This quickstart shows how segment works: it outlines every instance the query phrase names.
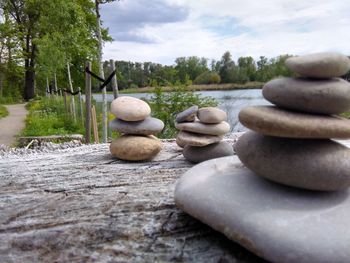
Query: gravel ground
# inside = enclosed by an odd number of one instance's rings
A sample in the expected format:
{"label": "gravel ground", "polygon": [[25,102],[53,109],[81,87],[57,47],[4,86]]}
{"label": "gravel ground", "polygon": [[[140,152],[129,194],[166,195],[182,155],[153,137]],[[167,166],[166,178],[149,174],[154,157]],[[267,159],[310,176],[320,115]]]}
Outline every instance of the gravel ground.
{"label": "gravel ground", "polygon": [[[72,141],[59,144],[48,142],[44,142],[39,145],[36,141],[31,146],[31,148],[12,148],[8,146],[1,144],[0,145],[0,157],[9,156],[14,156],[31,154],[40,153],[47,153],[64,150],[67,149],[80,147],[84,145],[84,144],[77,140]],[[243,134],[245,132],[240,132],[236,133],[233,133],[229,134],[224,137],[225,140],[233,140],[235,143],[239,136]],[[171,142],[175,141],[175,139],[165,139],[161,141],[167,142],[165,141]]]}

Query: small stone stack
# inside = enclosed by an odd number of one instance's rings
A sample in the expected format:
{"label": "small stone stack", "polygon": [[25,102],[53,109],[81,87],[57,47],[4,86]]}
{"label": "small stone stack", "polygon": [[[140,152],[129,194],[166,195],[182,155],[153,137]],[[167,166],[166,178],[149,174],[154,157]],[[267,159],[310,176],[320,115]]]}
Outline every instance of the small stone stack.
{"label": "small stone stack", "polygon": [[138,161],[149,160],[156,156],[162,149],[162,144],[154,135],[162,131],[164,124],[161,120],[150,117],[151,109],[147,103],[139,99],[127,96],[123,96],[114,100],[111,104],[111,113],[117,117],[110,122],[110,128],[123,134],[123,135],[112,142],[110,146],[110,150],[113,156],[117,157],[118,159],[130,161]]}
{"label": "small stone stack", "polygon": [[283,78],[272,80],[265,85],[262,92],[265,99],[277,106],[257,106],[243,108],[239,114],[239,119],[242,124],[255,132],[248,132],[241,136],[236,145],[235,150],[242,163],[257,175],[285,185],[312,190],[327,191],[341,190],[350,186],[350,150],[341,144],[329,139],[333,138],[342,139],[350,139],[350,121],[335,115],[350,109],[350,83],[338,77],[346,74],[350,69],[350,61],[348,57],[335,53],[320,53],[286,59],[286,67],[302,76],[298,78]]}
{"label": "small stone stack", "polygon": [[211,159],[232,155],[233,155],[233,147],[228,143],[222,141],[224,135],[230,131],[230,125],[226,122],[227,118],[227,113],[215,107],[207,107],[198,109],[198,106],[193,106],[177,115],[175,127],[180,130],[176,140],[178,145],[183,148],[183,154],[186,159],[192,162],[197,163]]}

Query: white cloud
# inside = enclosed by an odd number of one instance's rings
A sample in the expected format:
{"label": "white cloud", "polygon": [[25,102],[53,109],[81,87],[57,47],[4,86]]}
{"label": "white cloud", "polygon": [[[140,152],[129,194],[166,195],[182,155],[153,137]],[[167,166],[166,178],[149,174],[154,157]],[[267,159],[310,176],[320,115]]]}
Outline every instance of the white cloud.
{"label": "white cloud", "polygon": [[[311,0],[307,1],[295,0],[215,0],[168,0],[163,2],[184,6],[189,12],[187,19],[170,23],[146,24],[136,30],[143,37],[155,40],[151,43],[127,42],[116,41],[112,43],[107,43],[104,49],[104,58],[109,59],[137,61],[150,61],[168,64],[173,64],[176,57],[193,55],[203,57],[219,59],[226,50],[230,51],[234,58],[241,56],[252,56],[257,59],[260,55],[273,57],[283,54],[303,54],[324,51],[336,51],[346,54],[350,54],[350,36],[349,32],[350,24],[350,5],[341,0],[330,1],[326,0]],[[240,28],[237,32],[228,30],[227,34],[208,28],[202,20],[210,16],[210,23],[217,26],[221,23],[223,18],[232,18],[235,27]],[[118,3],[113,3],[113,8],[118,8]],[[216,17],[219,22],[215,22]],[[130,0],[124,0],[125,3]]]}

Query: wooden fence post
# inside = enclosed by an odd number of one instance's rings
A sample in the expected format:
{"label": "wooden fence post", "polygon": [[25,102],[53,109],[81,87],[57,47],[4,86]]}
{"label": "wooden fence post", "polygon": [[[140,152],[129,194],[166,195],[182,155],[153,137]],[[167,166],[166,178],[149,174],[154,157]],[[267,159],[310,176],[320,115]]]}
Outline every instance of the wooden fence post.
{"label": "wooden fence post", "polygon": [[80,113],[81,123],[84,123],[83,110],[83,104],[82,95],[80,87],[78,87],[79,92],[78,99],[79,99]]}
{"label": "wooden fence post", "polygon": [[[105,86],[102,90],[102,142],[105,143],[107,142],[108,132],[108,123],[107,104],[107,99],[106,88]],[[99,67],[102,67],[102,70],[100,70],[100,76],[103,80],[104,78],[103,64]]]}
{"label": "wooden fence post", "polygon": [[92,119],[93,132],[94,136],[94,141],[95,143],[99,143],[98,127],[96,114],[96,110],[94,104],[91,109]]}
{"label": "wooden fence post", "polygon": [[[85,124],[85,141],[86,143],[90,143],[91,141],[91,76],[86,71],[85,76],[85,98],[86,110],[85,115],[86,113]],[[91,70],[91,62],[87,62],[85,66],[89,69],[87,70]]]}
{"label": "wooden fence post", "polygon": [[[118,85],[117,79],[117,75],[115,74],[112,80],[112,81],[111,85],[112,84],[114,99],[115,99],[119,96]],[[110,62],[111,71],[112,73],[115,69],[115,64],[113,59],[111,59]]]}

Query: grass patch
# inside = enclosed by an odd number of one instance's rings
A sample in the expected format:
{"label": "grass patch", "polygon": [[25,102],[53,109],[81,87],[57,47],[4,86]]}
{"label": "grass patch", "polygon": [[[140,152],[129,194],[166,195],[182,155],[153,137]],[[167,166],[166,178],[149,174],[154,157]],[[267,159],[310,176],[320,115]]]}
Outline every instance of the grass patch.
{"label": "grass patch", "polygon": [[8,116],[9,113],[8,112],[7,108],[5,106],[1,105],[0,106],[0,119],[5,117]]}
{"label": "grass patch", "polygon": [[[249,83],[241,84],[232,83],[226,84],[216,84],[194,85],[189,85],[186,89],[186,90],[191,91],[200,91],[221,90],[230,90],[251,89],[261,89],[265,83],[261,82],[247,82]],[[145,87],[143,88],[133,88],[121,90],[120,93],[124,94],[137,93],[155,93],[157,88],[155,87]],[[161,87],[162,91],[165,92],[174,92],[179,88],[175,86],[168,86],[166,87]],[[107,93],[111,93],[113,92],[109,92]]]}
{"label": "grass patch", "polygon": [[22,136],[41,136],[56,135],[79,134],[84,134],[84,128],[83,123],[78,121],[74,123],[73,117],[69,114],[67,114],[64,103],[62,98],[42,98],[42,99],[29,102],[27,105],[27,108],[29,112],[26,119],[26,126],[22,133]]}

